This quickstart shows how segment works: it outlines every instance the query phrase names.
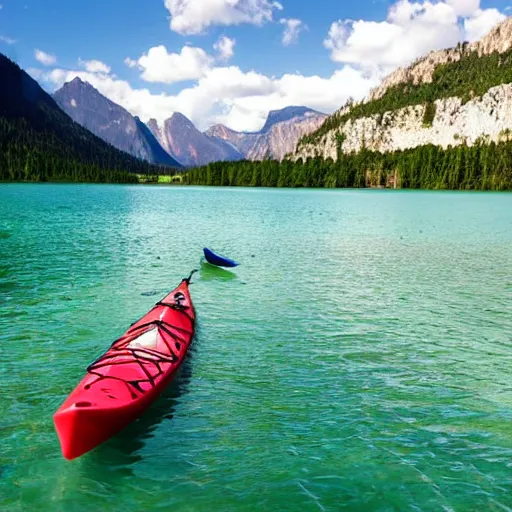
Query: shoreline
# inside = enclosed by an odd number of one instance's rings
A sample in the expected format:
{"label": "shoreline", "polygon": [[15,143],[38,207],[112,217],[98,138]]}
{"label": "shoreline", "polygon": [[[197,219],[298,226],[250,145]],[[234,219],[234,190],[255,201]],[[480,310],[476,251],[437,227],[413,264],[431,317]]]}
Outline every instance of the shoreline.
{"label": "shoreline", "polygon": [[512,194],[512,189],[496,190],[468,189],[431,188],[379,187],[372,186],[368,187],[303,187],[281,186],[283,187],[240,185],[215,185],[161,182],[141,182],[137,183],[131,182],[122,183],[118,182],[69,181],[60,180],[32,181],[0,180],[0,185],[24,184],[33,185],[102,185],[131,186],[145,186],[177,188],[205,188],[257,190],[269,190],[326,191],[344,191],[403,192],[445,192],[474,193],[497,193]]}

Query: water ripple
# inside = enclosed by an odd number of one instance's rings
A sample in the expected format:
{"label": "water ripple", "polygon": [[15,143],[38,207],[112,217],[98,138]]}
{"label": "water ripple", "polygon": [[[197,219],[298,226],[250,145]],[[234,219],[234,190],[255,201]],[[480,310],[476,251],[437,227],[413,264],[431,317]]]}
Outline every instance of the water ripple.
{"label": "water ripple", "polygon": [[[309,191],[74,185],[5,185],[0,185],[0,403],[0,506],[2,510],[139,510],[323,510],[512,510],[512,255],[512,195],[358,191]],[[89,362],[193,268],[198,268],[191,291],[198,315],[198,327],[190,355],[176,380],[145,415],[107,443],[78,460],[67,462],[61,456],[51,416],[75,385]],[[211,246],[243,263],[234,270],[221,270],[200,263],[203,246]]]}

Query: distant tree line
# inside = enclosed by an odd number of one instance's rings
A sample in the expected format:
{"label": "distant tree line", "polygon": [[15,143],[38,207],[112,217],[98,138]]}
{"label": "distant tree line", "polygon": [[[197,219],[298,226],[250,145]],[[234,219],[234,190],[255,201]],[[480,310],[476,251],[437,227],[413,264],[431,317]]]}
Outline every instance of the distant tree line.
{"label": "distant tree line", "polygon": [[258,162],[247,161],[227,162],[219,162],[192,169],[184,175],[184,182],[195,185],[273,187],[318,187],[323,188],[354,187],[358,188],[371,187],[389,187],[419,189],[486,190],[512,190],[512,142],[493,143],[487,144],[480,143],[473,146],[461,145],[445,149],[432,145],[387,153],[376,152],[363,149],[356,153],[342,155],[336,162],[331,159],[311,158],[294,162],[287,160],[281,162],[269,160]]}
{"label": "distant tree line", "polygon": [[401,83],[389,88],[381,98],[365,103],[354,104],[345,114],[337,113],[327,118],[321,126],[311,134],[303,136],[299,143],[317,143],[324,134],[342,125],[350,119],[361,118],[396,110],[405,107],[420,104],[426,104],[427,110],[425,122],[433,121],[435,113],[435,99],[452,97],[461,97],[463,104],[475,97],[481,96],[494,86],[512,82],[512,49],[505,52],[479,56],[477,52],[468,50],[467,43],[459,44],[456,49],[459,53],[461,59],[437,66],[433,74],[432,83],[423,83],[416,85],[411,82]]}

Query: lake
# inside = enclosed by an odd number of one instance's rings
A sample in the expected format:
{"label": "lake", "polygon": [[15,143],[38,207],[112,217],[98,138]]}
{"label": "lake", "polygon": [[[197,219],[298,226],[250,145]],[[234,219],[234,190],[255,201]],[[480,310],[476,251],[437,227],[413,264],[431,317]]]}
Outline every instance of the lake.
{"label": "lake", "polygon": [[[0,184],[0,509],[4,511],[254,511],[402,511],[512,510],[512,194],[375,190],[299,190],[71,184]],[[111,440],[77,460],[67,461],[62,457],[51,416],[83,376],[85,367],[194,268],[199,268],[190,288],[199,321],[193,347],[176,381],[144,416]],[[205,245],[242,263],[234,270],[218,270],[200,262]]]}

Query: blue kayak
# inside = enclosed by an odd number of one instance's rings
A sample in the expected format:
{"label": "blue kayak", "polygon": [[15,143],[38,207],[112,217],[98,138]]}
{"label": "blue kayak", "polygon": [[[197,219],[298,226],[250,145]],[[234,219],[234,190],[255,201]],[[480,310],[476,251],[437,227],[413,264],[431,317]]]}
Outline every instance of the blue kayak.
{"label": "blue kayak", "polygon": [[238,266],[238,263],[230,259],[217,254],[205,247],[203,250],[206,260],[211,264],[222,267],[234,267]]}

